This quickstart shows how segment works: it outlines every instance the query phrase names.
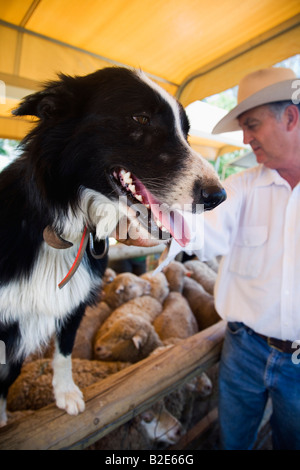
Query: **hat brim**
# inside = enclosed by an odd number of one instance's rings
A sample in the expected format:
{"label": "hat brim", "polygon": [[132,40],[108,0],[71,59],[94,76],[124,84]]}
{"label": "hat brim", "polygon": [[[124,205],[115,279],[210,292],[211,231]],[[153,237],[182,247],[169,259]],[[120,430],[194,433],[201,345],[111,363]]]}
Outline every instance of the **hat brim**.
{"label": "hat brim", "polygon": [[245,112],[255,107],[270,103],[279,101],[292,100],[292,95],[296,90],[291,86],[296,79],[291,79],[276,83],[266,87],[255,93],[241,102],[219,121],[213,129],[211,134],[216,134],[240,130],[242,128],[239,126],[238,117]]}

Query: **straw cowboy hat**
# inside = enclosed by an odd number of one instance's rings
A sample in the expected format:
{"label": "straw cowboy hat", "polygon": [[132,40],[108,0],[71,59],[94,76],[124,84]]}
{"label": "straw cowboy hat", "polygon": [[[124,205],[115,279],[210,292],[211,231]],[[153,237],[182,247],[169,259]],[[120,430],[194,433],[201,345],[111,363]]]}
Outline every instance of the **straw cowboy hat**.
{"label": "straw cowboy hat", "polygon": [[274,68],[261,69],[245,76],[241,81],[239,85],[238,96],[238,105],[234,108],[218,122],[212,131],[212,134],[217,134],[225,132],[241,130],[237,118],[243,113],[255,107],[265,104],[278,101],[291,100],[294,90],[292,86],[293,81],[297,78],[293,70],[286,68]]}

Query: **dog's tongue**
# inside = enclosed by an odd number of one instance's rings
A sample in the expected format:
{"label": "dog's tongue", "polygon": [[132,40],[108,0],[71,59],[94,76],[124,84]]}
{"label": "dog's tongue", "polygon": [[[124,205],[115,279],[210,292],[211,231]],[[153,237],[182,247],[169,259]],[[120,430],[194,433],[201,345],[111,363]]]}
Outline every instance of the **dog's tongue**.
{"label": "dog's tongue", "polygon": [[144,194],[145,192],[152,212],[156,219],[158,219],[161,223],[178,243],[184,248],[190,241],[191,237],[189,228],[188,224],[180,212],[176,210],[169,210],[166,204],[161,204],[144,186]]}

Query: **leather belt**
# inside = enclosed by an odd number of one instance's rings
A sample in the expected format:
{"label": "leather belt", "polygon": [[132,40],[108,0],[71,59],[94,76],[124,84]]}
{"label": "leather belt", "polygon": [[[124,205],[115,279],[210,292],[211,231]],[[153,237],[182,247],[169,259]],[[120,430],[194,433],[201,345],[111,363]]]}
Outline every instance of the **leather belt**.
{"label": "leather belt", "polygon": [[256,336],[257,335],[266,341],[268,345],[282,352],[291,354],[295,352],[295,347],[293,348],[292,346],[293,342],[286,340],[285,341],[263,335],[255,332]]}

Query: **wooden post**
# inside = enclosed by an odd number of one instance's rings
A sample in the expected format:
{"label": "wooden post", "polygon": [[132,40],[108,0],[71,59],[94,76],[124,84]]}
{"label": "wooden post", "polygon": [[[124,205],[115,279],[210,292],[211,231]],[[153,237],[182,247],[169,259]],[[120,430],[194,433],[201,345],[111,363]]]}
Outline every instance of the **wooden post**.
{"label": "wooden post", "polygon": [[77,416],[71,416],[59,409],[53,404],[36,411],[33,415],[0,429],[0,449],[26,450],[82,449],[96,441],[117,427],[146,409],[153,403],[185,382],[205,370],[218,361],[224,337],[225,321],[221,321],[201,332],[184,340],[178,344],[164,350],[159,354],[151,356],[85,389],[84,393],[86,404],[85,412]]}

